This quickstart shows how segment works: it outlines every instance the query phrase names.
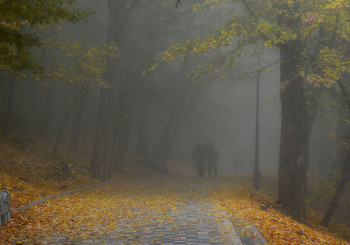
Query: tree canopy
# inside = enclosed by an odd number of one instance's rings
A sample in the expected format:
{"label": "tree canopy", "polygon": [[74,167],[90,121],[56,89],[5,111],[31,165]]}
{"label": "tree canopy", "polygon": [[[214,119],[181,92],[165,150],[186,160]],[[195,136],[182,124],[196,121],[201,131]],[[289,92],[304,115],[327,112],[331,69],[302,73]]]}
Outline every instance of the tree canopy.
{"label": "tree canopy", "polygon": [[[305,77],[306,81],[316,86],[323,85],[330,86],[336,82],[343,72],[348,72],[350,68],[348,58],[348,42],[350,37],[349,12],[349,2],[343,0],[331,1],[327,0],[317,1],[308,0],[304,1],[278,0],[267,1],[245,0],[226,0],[224,1],[208,1],[195,5],[194,9],[200,11],[205,8],[212,7],[218,4],[239,4],[238,8],[242,10],[233,12],[231,18],[213,34],[179,43],[173,45],[160,55],[159,62],[165,62],[174,60],[186,54],[198,56],[223,47],[230,48],[231,52],[220,56],[220,61],[209,66],[214,72],[218,65],[232,65],[232,61],[239,55],[239,51],[251,48],[251,44],[261,43],[267,48],[277,48],[290,41],[300,40],[304,66],[299,68],[298,73]],[[287,18],[287,22],[282,22],[280,18]],[[155,68],[158,64],[151,68],[151,70]],[[292,21],[296,24],[291,25]]]}
{"label": "tree canopy", "polygon": [[32,57],[31,47],[39,47],[41,43],[33,28],[34,26],[43,25],[54,24],[65,21],[76,23],[82,20],[87,20],[87,17],[93,13],[91,12],[73,8],[75,1],[73,0],[35,0],[31,1],[11,0],[0,1],[0,13],[1,17],[0,22],[0,70],[11,72],[27,71],[36,72],[40,71],[42,69],[39,62]]}

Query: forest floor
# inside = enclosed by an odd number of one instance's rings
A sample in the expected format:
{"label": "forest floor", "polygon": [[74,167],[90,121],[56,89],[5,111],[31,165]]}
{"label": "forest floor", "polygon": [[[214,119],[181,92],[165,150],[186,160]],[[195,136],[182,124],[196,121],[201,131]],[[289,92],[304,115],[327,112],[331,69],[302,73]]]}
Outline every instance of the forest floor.
{"label": "forest floor", "polygon": [[[0,190],[10,190],[12,212],[11,221],[0,229],[0,244],[63,243],[71,244],[84,242],[88,243],[133,244],[156,244],[186,241],[190,243],[195,240],[210,244],[231,244],[222,242],[230,236],[232,242],[238,237],[244,243],[245,239],[259,239],[259,234],[251,231],[251,225],[255,226],[270,244],[350,244],[349,239],[350,230],[348,225],[335,218],[329,230],[318,225],[321,215],[318,210],[309,208],[307,225],[298,223],[281,212],[279,206],[274,205],[274,198],[276,175],[263,175],[262,192],[257,192],[251,187],[251,175],[242,175],[220,176],[216,178],[205,177],[200,179],[195,176],[194,171],[173,163],[168,166],[170,174],[162,175],[129,161],[121,173],[112,175],[114,179],[118,178],[125,181],[49,200],[22,211],[14,210],[33,201],[55,194],[99,183],[88,176],[85,166],[80,161],[72,162],[64,162],[47,156],[34,149],[27,149],[8,142],[0,142]],[[141,176],[150,180],[127,181]],[[233,224],[233,232],[224,227],[228,223]]]}

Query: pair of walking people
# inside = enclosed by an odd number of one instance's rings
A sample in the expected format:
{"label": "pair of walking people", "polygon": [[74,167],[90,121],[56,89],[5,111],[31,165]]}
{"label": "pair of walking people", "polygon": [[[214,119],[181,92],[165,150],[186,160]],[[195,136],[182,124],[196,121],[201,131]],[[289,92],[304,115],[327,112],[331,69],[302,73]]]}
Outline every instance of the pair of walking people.
{"label": "pair of walking people", "polygon": [[212,176],[212,172],[213,170],[215,176],[217,176],[217,162],[219,159],[219,155],[213,143],[211,142],[207,144],[203,143],[196,144],[198,145],[194,148],[192,155],[192,158],[195,163],[195,167],[199,177],[203,177],[207,165],[208,175],[208,176]]}

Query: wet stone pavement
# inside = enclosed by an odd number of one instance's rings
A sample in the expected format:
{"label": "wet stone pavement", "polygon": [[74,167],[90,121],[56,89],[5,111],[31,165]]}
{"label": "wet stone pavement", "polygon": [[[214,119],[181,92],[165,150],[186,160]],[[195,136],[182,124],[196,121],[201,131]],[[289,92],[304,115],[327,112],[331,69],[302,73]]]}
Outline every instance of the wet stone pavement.
{"label": "wet stone pavement", "polygon": [[[118,244],[122,245],[126,244],[175,245],[192,245],[196,244],[205,245],[215,245],[242,244],[233,227],[225,226],[225,219],[218,222],[211,209],[211,205],[202,200],[200,201],[197,200],[184,203],[177,209],[171,211],[171,218],[168,223],[152,224],[141,226],[141,230],[127,234],[127,230],[116,230],[116,237],[110,236],[92,238],[84,240],[70,240],[64,237],[57,237],[50,243],[59,244]],[[122,233],[124,234],[124,238],[119,238],[117,234]]]}
{"label": "wet stone pavement", "polygon": [[[223,236],[218,228],[217,223],[211,211],[207,211],[211,209],[210,205],[202,203],[198,201],[191,201],[187,204],[183,204],[183,207],[179,207],[181,211],[173,211],[174,223],[168,224],[162,227],[147,226],[143,229],[149,230],[143,234],[144,244],[195,244],[201,244],[206,245],[213,244],[220,245],[224,244],[223,240]],[[241,244],[237,236],[236,244]]]}
{"label": "wet stone pavement", "polygon": [[[77,238],[65,237],[61,235],[46,237],[42,237],[40,244],[118,244],[122,245],[133,244],[152,244],[177,245],[175,244],[192,245],[196,244],[207,245],[266,244],[264,239],[251,241],[250,237],[242,235],[247,232],[247,227],[236,221],[232,224],[229,220],[226,213],[217,207],[209,201],[209,192],[218,188],[218,185],[212,183],[204,184],[202,182],[193,184],[183,183],[179,185],[178,193],[181,193],[175,207],[169,209],[166,214],[167,218],[160,221],[155,216],[153,221],[139,226],[137,230],[130,230],[122,223],[107,234],[100,234],[96,231],[96,235],[92,235],[82,238]],[[255,233],[254,237],[262,237],[254,227],[248,227],[250,233]],[[144,217],[140,215],[129,221],[136,222],[141,221]],[[148,215],[152,216],[151,211]],[[222,183],[218,184],[222,186]]]}

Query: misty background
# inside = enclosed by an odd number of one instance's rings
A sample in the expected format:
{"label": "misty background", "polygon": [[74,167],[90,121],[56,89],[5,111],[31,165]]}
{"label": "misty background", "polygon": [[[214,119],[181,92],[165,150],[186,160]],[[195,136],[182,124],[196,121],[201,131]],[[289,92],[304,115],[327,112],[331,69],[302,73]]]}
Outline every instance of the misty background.
{"label": "misty background", "polygon": [[[232,69],[227,69],[217,76],[203,75],[198,79],[192,79],[187,76],[197,67],[209,63],[217,54],[228,52],[222,48],[214,53],[206,54],[200,57],[189,57],[183,62],[176,61],[163,63],[153,71],[147,71],[157,62],[155,58],[172,44],[208,34],[224,23],[233,11],[237,11],[237,6],[227,4],[202,11],[193,11],[194,1],[185,1],[176,9],[173,1],[141,1],[130,17],[124,13],[118,35],[118,55],[114,77],[120,81],[108,88],[112,95],[109,101],[112,108],[108,114],[107,125],[109,129],[110,145],[115,145],[120,158],[126,155],[142,155],[151,157],[163,162],[168,160],[181,162],[193,167],[191,156],[193,148],[199,143],[214,142],[220,155],[218,167],[220,173],[252,172],[254,163],[256,110],[257,56],[261,61],[261,66],[271,67],[260,75],[260,168],[262,172],[277,172],[278,166],[281,124],[279,64],[275,62],[280,57],[278,52],[258,46],[251,47],[252,53],[241,56],[236,60]],[[2,125],[6,125],[5,120],[10,120],[9,136],[21,135],[31,140],[40,139],[46,140],[46,146],[53,148],[59,137],[58,149],[55,154],[61,156],[72,152],[83,155],[87,159],[91,157],[94,140],[100,90],[99,85],[77,85],[68,81],[58,81],[53,79],[42,77],[37,80],[30,78],[20,78],[2,73],[0,110],[2,115]],[[108,21],[108,12],[106,0],[81,0],[77,2],[79,8],[92,10],[96,13],[89,18],[88,23],[66,24],[60,26],[37,28],[37,34],[44,40],[63,40],[78,41],[87,46],[103,46],[107,43]],[[334,161],[337,142],[332,133],[336,131],[336,119],[332,111],[324,111],[320,108],[317,113],[318,120],[313,129],[311,149],[310,172],[326,175],[330,167],[328,163]],[[48,66],[66,62],[74,64],[59,48],[36,51],[36,57]],[[116,117],[119,121],[119,139],[114,142],[112,138]],[[163,143],[164,137],[169,137],[169,143]],[[325,95],[322,100],[327,101],[332,100]],[[125,146],[121,147],[121,142],[125,142]],[[79,99],[74,102],[80,92]],[[129,7],[127,1],[123,1]]]}

